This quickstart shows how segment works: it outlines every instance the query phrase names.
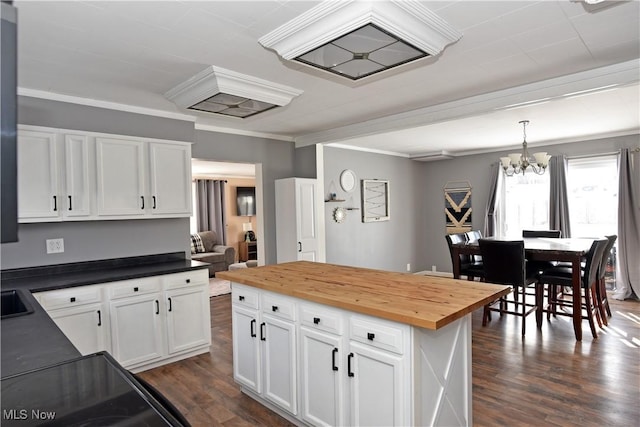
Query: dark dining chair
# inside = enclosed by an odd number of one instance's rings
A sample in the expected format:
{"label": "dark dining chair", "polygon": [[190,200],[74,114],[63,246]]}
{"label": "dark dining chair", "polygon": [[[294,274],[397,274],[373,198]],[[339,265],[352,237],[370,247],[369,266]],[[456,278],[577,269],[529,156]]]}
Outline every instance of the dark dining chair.
{"label": "dark dining chair", "polygon": [[[490,239],[482,239],[478,241],[483,261],[485,282],[508,285],[513,286],[513,297],[510,301],[507,295],[485,306],[483,316],[483,327],[487,322],[491,311],[496,311],[502,314],[510,314],[522,317],[522,335],[525,336],[526,326],[526,316],[536,310],[542,302],[542,294],[535,293],[535,305],[526,300],[526,289],[531,285],[536,283],[536,272],[527,268],[527,263],[525,258],[524,241],[502,241]],[[509,309],[509,305],[513,305],[513,309]],[[500,308],[494,308],[496,304]]]}
{"label": "dark dining chair", "polygon": [[[595,327],[594,317],[601,326],[600,314],[597,303],[596,286],[598,279],[598,271],[604,250],[608,243],[607,239],[594,240],[590,249],[585,256],[585,266],[581,270],[582,310],[584,311],[582,318],[588,320],[594,339],[598,337]],[[555,266],[544,271],[538,275],[538,286],[542,294],[542,286],[547,285],[547,306],[542,310],[547,312],[547,320],[552,316],[561,315],[572,316],[572,300],[567,298],[567,294],[562,292],[563,287],[572,287],[572,277],[573,271],[571,267],[561,266]],[[562,311],[557,311],[559,306]]]}
{"label": "dark dining chair", "polygon": [[[482,232],[478,230],[471,230],[473,231],[465,232],[465,237],[466,235],[467,242],[475,242],[482,238]],[[474,263],[479,264],[483,261],[481,255],[472,255],[471,258],[474,262]]]}
{"label": "dark dining chair", "polygon": [[[474,260],[472,256],[466,255],[460,255],[460,274],[467,276],[468,280],[472,281],[477,277],[481,279],[484,275],[484,271],[482,263]],[[453,233],[445,236],[449,249],[453,267],[454,263],[454,254],[452,246],[454,244],[467,242],[467,237],[465,233]]]}
{"label": "dark dining chair", "polygon": [[607,326],[608,322],[607,318],[612,316],[607,296],[605,279],[606,269],[612,249],[617,239],[617,235],[611,235],[609,236],[605,236],[607,239],[607,244],[604,249],[599,267],[597,276],[596,293],[597,300],[596,300],[602,321]]}
{"label": "dark dining chair", "polygon": [[561,230],[522,230],[522,238],[533,238],[537,237],[554,238],[561,238]]}

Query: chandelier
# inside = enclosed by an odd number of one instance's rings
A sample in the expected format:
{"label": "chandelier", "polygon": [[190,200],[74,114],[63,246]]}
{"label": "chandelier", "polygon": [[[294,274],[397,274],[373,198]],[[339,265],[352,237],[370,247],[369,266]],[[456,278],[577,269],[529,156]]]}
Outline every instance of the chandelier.
{"label": "chandelier", "polygon": [[530,156],[527,149],[526,132],[526,127],[529,123],[529,120],[525,120],[518,122],[523,125],[523,146],[522,153],[512,153],[508,154],[508,157],[501,157],[500,160],[505,176],[512,176],[521,173],[524,175],[527,170],[531,170],[538,175],[544,174],[548,165],[551,156],[544,152],[538,152],[533,154],[533,157]]}

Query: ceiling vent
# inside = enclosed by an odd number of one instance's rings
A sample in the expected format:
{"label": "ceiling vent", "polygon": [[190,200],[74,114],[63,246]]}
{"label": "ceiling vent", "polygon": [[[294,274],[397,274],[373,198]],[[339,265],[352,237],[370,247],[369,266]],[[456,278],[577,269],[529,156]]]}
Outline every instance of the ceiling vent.
{"label": "ceiling vent", "polygon": [[165,97],[181,107],[187,109],[206,112],[230,117],[247,118],[276,107],[286,105],[295,97],[300,95],[303,91],[214,66],[210,66],[201,72],[166,92]]}
{"label": "ceiling vent", "polygon": [[357,80],[428,56],[438,55],[448,45],[460,39],[463,35],[441,18],[416,1],[357,1],[352,0],[336,1],[329,0],[322,3],[260,38],[259,42],[266,48],[275,50],[283,59],[297,61],[353,80]]}

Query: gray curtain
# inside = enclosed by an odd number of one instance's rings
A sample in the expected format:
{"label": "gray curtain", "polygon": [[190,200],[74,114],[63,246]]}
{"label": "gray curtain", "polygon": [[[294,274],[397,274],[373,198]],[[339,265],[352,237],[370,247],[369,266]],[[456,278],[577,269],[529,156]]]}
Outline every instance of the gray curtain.
{"label": "gray curtain", "polygon": [[565,156],[553,156],[549,162],[550,184],[550,188],[549,223],[550,229],[561,230],[562,236],[566,238],[571,237],[569,212],[567,192],[566,171],[566,160]]}
{"label": "gray curtain", "polygon": [[483,234],[486,237],[496,235],[497,223],[498,197],[499,184],[501,183],[501,179],[503,174],[499,161],[491,165],[491,177],[489,191],[489,196],[485,212],[485,220]]}
{"label": "gray curtain", "polygon": [[225,202],[225,180],[196,179],[196,193],[197,225],[198,231],[207,231],[211,230],[216,232],[219,240],[219,244],[226,244],[226,229],[225,225],[226,221]]}
{"label": "gray curtain", "polygon": [[622,149],[620,155],[619,174],[618,209],[618,244],[616,276],[616,291],[613,297],[620,300],[628,298],[637,298],[640,294],[640,168],[640,150]]}

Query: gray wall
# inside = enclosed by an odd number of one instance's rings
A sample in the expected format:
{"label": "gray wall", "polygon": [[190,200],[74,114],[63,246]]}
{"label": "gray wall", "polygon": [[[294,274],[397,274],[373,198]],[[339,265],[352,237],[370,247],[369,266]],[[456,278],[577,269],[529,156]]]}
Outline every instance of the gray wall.
{"label": "gray wall", "polygon": [[[425,265],[424,253],[425,249],[422,213],[421,180],[424,164],[404,158],[362,152],[332,147],[325,147],[324,152],[325,193],[335,192],[338,199],[346,199],[345,203],[325,203],[327,262],[332,263],[402,272],[406,271],[407,264],[411,264],[411,271],[423,270]],[[337,206],[361,208],[360,180],[373,178],[389,180],[390,196],[390,221],[363,223],[361,219],[361,210],[348,211],[346,221],[337,224],[333,219],[333,211]],[[355,189],[350,193],[346,193],[340,188],[339,177],[344,168],[354,170],[358,181]]]}
{"label": "gray wall", "polygon": [[317,179],[316,158],[316,145],[312,145],[295,149],[294,159],[295,175],[296,177]]}
{"label": "gray wall", "polygon": [[[97,221],[54,223],[19,224],[17,243],[1,244],[0,249],[0,268],[3,269],[86,261],[91,260],[182,251],[189,257],[189,218],[119,221]],[[165,139],[192,141],[194,130],[192,122],[168,119],[28,97],[18,97],[18,123],[23,124]],[[50,238],[64,238],[66,251],[62,254],[45,254],[45,240]]]}
{"label": "gray wall", "polygon": [[276,263],[275,198],[275,179],[295,176],[295,152],[294,144],[290,142],[244,136],[196,130],[195,143],[192,149],[192,157],[197,159],[249,163],[261,163],[263,174],[263,192],[264,222],[265,230],[263,230],[265,249],[265,263],[270,264]]}
{"label": "gray wall", "polygon": [[[426,233],[425,238],[428,243],[423,257],[429,270],[432,265],[436,265],[438,271],[452,272],[451,260],[444,237],[445,233],[444,200],[443,189],[447,181],[467,180],[471,182],[472,189],[473,229],[483,229],[490,179],[490,164],[498,161],[499,156],[503,156],[507,152],[498,152],[478,155],[468,156],[447,160],[426,163],[420,177],[421,187],[421,193],[420,197],[423,211],[423,227]],[[640,141],[638,134],[629,136],[591,140],[565,144],[545,146],[544,150],[553,155],[579,156],[613,152],[622,148],[636,147]]]}

